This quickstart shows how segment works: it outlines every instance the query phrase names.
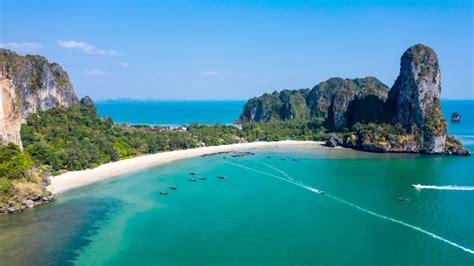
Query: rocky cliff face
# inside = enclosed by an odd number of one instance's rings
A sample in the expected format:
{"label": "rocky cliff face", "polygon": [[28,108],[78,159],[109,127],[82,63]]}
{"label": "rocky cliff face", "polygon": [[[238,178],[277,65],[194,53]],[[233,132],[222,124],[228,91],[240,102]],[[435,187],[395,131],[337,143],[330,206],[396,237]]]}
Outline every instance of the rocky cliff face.
{"label": "rocky cliff face", "polygon": [[[289,90],[267,94],[249,100],[245,106],[241,118],[244,121],[264,122],[276,119],[286,120],[291,119],[298,119],[321,118],[325,120],[328,128],[337,131],[349,126],[358,121],[364,120],[370,120],[377,117],[373,112],[379,112],[380,108],[387,96],[388,87],[375,78],[371,77],[352,79],[332,78],[315,86],[313,89]],[[370,116],[367,116],[367,110],[373,110]]]}
{"label": "rocky cliff face", "polygon": [[72,85],[66,72],[57,63],[49,63],[44,57],[27,55],[28,56],[20,56],[13,52],[5,49],[0,49],[0,131],[1,143],[13,142],[21,147],[20,131],[21,125],[29,115],[39,110],[46,110],[58,106],[68,107],[76,104],[78,101]]}
{"label": "rocky cliff face", "polygon": [[372,121],[373,118],[379,117],[373,113],[367,116],[369,108],[378,113],[380,112],[380,108],[387,96],[388,87],[377,79],[373,77],[367,77],[365,78],[350,79],[332,78],[319,84],[312,89],[308,98],[308,104],[314,116],[326,119],[327,128],[332,131],[338,131],[345,127],[349,127],[360,120]]}
{"label": "rocky cliff face", "polygon": [[275,91],[271,94],[265,94],[261,96],[250,99],[245,106],[241,118],[246,121],[259,121],[261,122],[281,119],[282,120],[301,118],[309,118],[309,109],[306,103],[306,97],[309,91],[308,89],[304,89],[300,90],[284,90],[279,93]]}
{"label": "rocky cliff face", "polygon": [[437,55],[432,49],[423,45],[419,44],[409,48],[403,55],[401,59],[400,73],[389,93],[387,104],[393,115],[393,123],[398,123],[410,133],[419,132],[418,150],[422,152],[431,153],[440,153],[444,151],[447,132],[447,124],[441,112],[440,100],[441,88],[440,79],[441,79]]}

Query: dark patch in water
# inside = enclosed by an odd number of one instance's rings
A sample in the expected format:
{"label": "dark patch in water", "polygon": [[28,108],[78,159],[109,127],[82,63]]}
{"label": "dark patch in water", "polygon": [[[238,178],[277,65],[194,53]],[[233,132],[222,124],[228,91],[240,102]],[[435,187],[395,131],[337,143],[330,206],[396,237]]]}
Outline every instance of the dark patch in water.
{"label": "dark patch in water", "polygon": [[96,234],[102,224],[111,216],[119,210],[122,204],[119,200],[111,198],[83,198],[79,199],[72,199],[64,203],[52,204],[52,205],[26,212],[20,215],[2,217],[0,220],[0,235],[7,231],[14,239],[10,240],[0,236],[0,242],[9,241],[8,245],[0,247],[0,260],[8,265],[16,264],[25,265],[72,265],[77,258],[81,249],[89,245],[91,241],[91,237]]}

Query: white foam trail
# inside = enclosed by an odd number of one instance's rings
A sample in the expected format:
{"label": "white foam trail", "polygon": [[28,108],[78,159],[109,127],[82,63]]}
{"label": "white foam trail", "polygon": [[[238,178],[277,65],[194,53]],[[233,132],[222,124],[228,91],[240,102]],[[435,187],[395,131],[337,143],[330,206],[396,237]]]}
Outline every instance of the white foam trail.
{"label": "white foam trail", "polygon": [[470,191],[474,191],[474,186],[456,186],[454,185],[440,186],[426,185],[416,184],[411,186],[419,190],[422,189],[426,189],[445,190],[457,190]]}
{"label": "white foam trail", "polygon": [[299,181],[294,179],[285,172],[271,165],[264,162],[259,161],[255,161],[257,162],[268,167],[269,168],[281,174],[285,177],[292,181],[299,183],[303,185],[303,183]]}
{"label": "white foam trail", "polygon": [[374,212],[363,208],[355,204],[346,201],[334,196],[325,194],[328,196],[340,202],[353,207],[359,210],[377,217],[399,224],[420,232],[442,241],[450,245],[451,245],[471,254],[474,254],[474,250],[469,249],[449,240],[430,232],[423,229],[393,218],[383,215]]}
{"label": "white foam trail", "polygon": [[311,190],[310,187],[305,185],[300,182],[296,182],[292,180],[289,180],[285,178],[262,171],[252,168],[239,164],[227,161],[224,162],[226,163],[249,170],[265,175],[273,177],[289,183],[299,186],[306,189]]}
{"label": "white foam trail", "polygon": [[[470,254],[474,254],[474,250],[464,247],[456,243],[441,237],[435,234],[430,232],[423,229],[393,218],[373,212],[362,207],[352,203],[344,200],[332,195],[326,194],[326,196],[335,200],[341,203],[345,204],[365,213],[372,215],[379,218],[399,224],[417,231],[425,234],[439,240],[444,242],[454,247],[456,247]],[[255,169],[239,164],[226,161],[226,163],[252,171],[269,176],[274,177],[278,179],[298,186],[312,192],[320,194],[320,190],[304,184],[300,182],[296,182],[291,180],[286,179],[276,175]]]}

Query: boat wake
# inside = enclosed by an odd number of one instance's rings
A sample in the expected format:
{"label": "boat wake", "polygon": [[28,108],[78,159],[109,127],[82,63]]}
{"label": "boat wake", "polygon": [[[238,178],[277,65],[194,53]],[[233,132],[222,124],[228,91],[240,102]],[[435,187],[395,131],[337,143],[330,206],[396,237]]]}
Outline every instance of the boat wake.
{"label": "boat wake", "polygon": [[299,181],[294,179],[285,172],[284,171],[277,168],[271,165],[264,162],[259,161],[255,161],[279,173],[285,177],[290,180],[298,183],[302,185],[305,185]]}
{"label": "boat wake", "polygon": [[318,190],[316,189],[311,187],[303,184],[302,182],[296,181],[282,177],[256,169],[248,167],[244,165],[227,161],[224,162],[228,164],[229,164],[248,170],[265,175],[270,176],[289,183],[296,185],[303,188],[311,191],[314,190]]}
{"label": "boat wake", "polygon": [[[474,250],[464,247],[458,244],[421,228],[404,222],[375,212],[371,211],[353,203],[346,201],[335,196],[328,194],[324,194],[328,197],[339,202],[363,212],[382,219],[396,223],[427,235],[439,240],[452,246],[460,249],[470,254],[474,254]],[[229,164],[251,171],[272,177],[276,178],[285,182],[298,186],[314,193],[321,194],[321,190],[312,187],[290,177],[291,179],[287,179],[286,176],[290,176],[287,173],[275,167],[271,166],[269,168],[275,170],[286,177],[279,176],[269,173],[240,164],[227,161],[225,163]],[[269,166],[267,163],[261,163],[263,164]]]}
{"label": "boat wake", "polygon": [[470,191],[474,191],[474,186],[453,186],[455,185],[439,186],[428,185],[414,184],[416,185],[411,185],[418,190],[425,189],[444,190],[455,190]]}

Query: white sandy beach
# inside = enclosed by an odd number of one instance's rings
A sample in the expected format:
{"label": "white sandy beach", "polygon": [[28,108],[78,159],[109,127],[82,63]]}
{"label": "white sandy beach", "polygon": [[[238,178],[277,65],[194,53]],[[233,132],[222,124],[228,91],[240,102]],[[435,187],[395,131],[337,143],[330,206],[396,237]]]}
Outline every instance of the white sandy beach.
{"label": "white sandy beach", "polygon": [[257,142],[236,144],[206,147],[157,153],[104,164],[96,168],[78,171],[72,171],[50,178],[51,182],[47,189],[55,194],[59,193],[105,179],[145,168],[159,165],[177,160],[189,158],[217,152],[225,152],[250,149],[259,148],[282,148],[286,147],[320,149],[327,149],[327,147],[323,146],[323,142],[305,141],[280,141],[278,142]]}

